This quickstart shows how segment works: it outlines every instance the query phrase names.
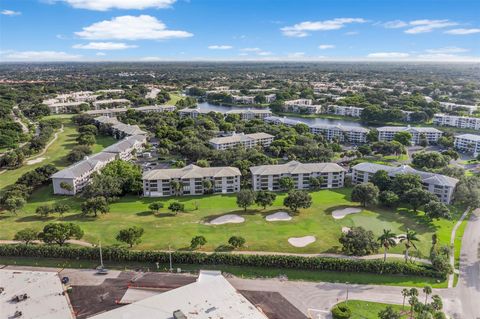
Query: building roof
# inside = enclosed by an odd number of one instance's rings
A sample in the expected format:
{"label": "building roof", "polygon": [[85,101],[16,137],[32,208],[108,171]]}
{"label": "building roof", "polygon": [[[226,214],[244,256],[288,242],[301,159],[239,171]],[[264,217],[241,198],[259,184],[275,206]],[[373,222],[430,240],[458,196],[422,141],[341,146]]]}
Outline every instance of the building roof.
{"label": "building roof", "polygon": [[115,154],[111,153],[104,152],[100,152],[88,157],[88,156],[84,159],[62,170],[57,172],[50,177],[53,178],[76,178],[80,177],[89,172],[94,171],[96,166],[115,159]]}
{"label": "building roof", "polygon": [[291,125],[293,126],[299,124],[306,124],[298,120],[291,119],[286,117],[270,116],[269,117],[265,117],[264,120],[268,122],[279,122],[286,125]]}
{"label": "building roof", "polygon": [[263,132],[247,134],[242,133],[238,134],[234,134],[230,136],[220,137],[210,139],[209,142],[213,144],[217,144],[236,143],[245,142],[253,140],[258,140],[263,139],[274,138],[274,136]]}
{"label": "building roof", "polygon": [[370,173],[374,173],[380,170],[384,170],[388,172],[389,176],[395,176],[399,174],[405,174],[409,173],[412,174],[419,175],[424,183],[445,186],[455,187],[459,180],[448,176],[427,172],[417,170],[407,165],[403,165],[396,167],[378,164],[372,163],[360,163],[352,167],[353,171],[354,170],[362,171]]}
{"label": "building roof", "polygon": [[102,152],[113,153],[122,153],[132,148],[136,144],[141,143],[145,143],[146,139],[145,135],[132,135],[134,136],[129,136],[122,140],[105,148]]}
{"label": "building roof", "polygon": [[224,319],[228,318],[243,319],[267,319],[267,317],[245,298],[239,293],[235,289],[219,272],[211,271],[201,271],[199,276],[196,282],[168,291],[116,309],[93,316],[92,319],[119,319],[117,318],[130,319],[138,318],[147,319],[169,319],[173,318],[173,313],[179,311],[184,314],[187,319]]}
{"label": "building roof", "polygon": [[[0,318],[14,318],[15,311],[20,311],[22,314],[20,318],[25,319],[73,319],[74,317],[67,298],[63,293],[63,287],[56,272],[45,272],[16,270],[0,269],[0,285],[4,290],[0,294]],[[11,302],[12,296],[27,294],[27,299],[17,302]]]}
{"label": "building roof", "polygon": [[291,161],[285,164],[273,165],[266,165],[256,166],[250,167],[250,170],[253,175],[261,175],[290,174],[296,174],[307,173],[320,172],[324,173],[335,172],[341,172],[345,170],[342,167],[335,163],[306,163],[304,164],[297,161]]}
{"label": "building roof", "polygon": [[100,116],[93,119],[96,120],[94,121],[104,124],[117,124],[122,123],[115,117]]}
{"label": "building roof", "polygon": [[406,126],[407,127],[400,126],[383,126],[385,127],[380,127],[376,129],[380,132],[399,132],[404,131],[408,132],[425,133],[442,133],[442,131],[432,127],[414,127]]}
{"label": "building roof", "polygon": [[468,134],[463,134],[455,136],[455,138],[458,138],[465,139],[477,142],[480,142],[480,135]]}
{"label": "building roof", "polygon": [[143,173],[142,179],[147,180],[170,179],[184,179],[210,177],[227,177],[240,176],[241,174],[238,168],[234,167],[200,167],[192,164],[183,168],[177,169],[157,169],[149,171]]}
{"label": "building roof", "polygon": [[124,133],[124,134],[129,135],[140,135],[147,134],[146,132],[140,129],[138,125],[134,125],[126,124],[119,122],[117,124],[113,125],[113,127],[114,129]]}
{"label": "building roof", "polygon": [[357,126],[346,126],[339,124],[335,125],[329,124],[312,124],[314,125],[309,125],[310,128],[315,128],[327,130],[333,130],[335,129],[340,130],[344,132],[358,132],[367,133],[370,131],[369,130],[363,127]]}
{"label": "building roof", "polygon": [[107,104],[116,103],[130,103],[132,102],[126,99],[107,99],[105,100],[98,100],[92,103],[95,105]]}
{"label": "building roof", "polygon": [[224,113],[227,114],[250,114],[248,113],[255,114],[271,114],[273,113],[269,110],[253,109],[248,109],[246,110],[231,110]]}

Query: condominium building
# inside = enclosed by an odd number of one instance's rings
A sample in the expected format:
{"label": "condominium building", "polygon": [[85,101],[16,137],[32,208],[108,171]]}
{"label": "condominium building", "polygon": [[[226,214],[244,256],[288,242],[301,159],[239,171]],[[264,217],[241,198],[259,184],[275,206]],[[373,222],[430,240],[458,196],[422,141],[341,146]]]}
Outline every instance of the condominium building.
{"label": "condominium building", "polygon": [[110,128],[112,136],[118,139],[122,139],[128,136],[139,135],[147,135],[147,132],[140,129],[138,125],[125,124],[121,122],[115,117],[101,116],[94,118],[94,120],[97,125],[108,125]]}
{"label": "condominium building", "polygon": [[475,158],[476,157],[480,155],[480,135],[468,134],[463,134],[461,135],[455,136],[455,140],[454,142],[455,148],[461,152],[468,153],[472,154]]}
{"label": "condominium building", "polygon": [[234,114],[239,114],[242,120],[251,120],[256,118],[263,119],[267,117],[272,116],[272,112],[270,110],[264,109],[248,109],[246,110],[232,110],[225,112],[225,115]]}
{"label": "condominium building", "polygon": [[194,108],[185,108],[180,110],[179,111],[179,115],[182,117],[187,117],[196,118],[201,115],[205,115],[211,113],[211,112],[216,113],[220,113],[222,112],[217,112],[215,111],[202,109]]}
{"label": "condominium building", "polygon": [[440,104],[445,110],[450,111],[461,109],[463,109],[467,111],[470,115],[477,110],[478,110],[478,106],[476,105],[469,105],[459,104],[447,102],[439,102]]}
{"label": "condominium building", "polygon": [[396,133],[401,132],[407,132],[412,135],[411,142],[412,145],[417,145],[421,143],[422,138],[427,138],[426,139],[429,144],[433,144],[437,143],[438,139],[442,136],[443,132],[437,129],[429,127],[414,127],[406,126],[408,127],[392,126],[386,126],[377,128],[379,135],[378,137],[379,141],[383,141],[388,142],[393,140]]}
{"label": "condominium building", "polygon": [[107,164],[116,159],[116,153],[100,152],[84,159],[56,173],[51,176],[54,190],[54,194],[69,195],[74,195],[81,191],[89,182],[93,173],[97,172],[107,165]]}
{"label": "condominium building", "polygon": [[382,170],[386,171],[391,178],[395,178],[399,174],[414,174],[420,176],[423,186],[423,188],[433,194],[437,195],[441,202],[449,204],[451,203],[456,185],[458,183],[458,179],[443,175],[416,170],[407,165],[403,165],[398,167],[394,167],[385,165],[370,163],[361,163],[352,167],[352,182],[356,184],[369,182],[371,178],[377,171]]}
{"label": "condominium building", "polygon": [[[176,195],[201,195],[209,192],[226,194],[240,191],[240,182],[241,174],[238,168],[234,167],[199,167],[193,164],[179,169],[157,169],[144,172],[142,177],[143,183],[143,192],[145,197],[158,197]],[[180,189],[175,189],[175,183],[171,182],[180,182]],[[211,185],[211,188],[207,188],[207,185]]]}
{"label": "condominium building", "polygon": [[253,96],[242,96],[232,95],[232,98],[234,103],[245,104],[254,104],[255,102],[255,97]]}
{"label": "condominium building", "polygon": [[442,114],[435,114],[433,118],[433,124],[440,126],[448,126],[462,128],[477,130],[480,130],[480,118],[474,117],[458,116]]}
{"label": "condominium building", "polygon": [[255,147],[259,145],[263,147],[268,147],[272,142],[275,137],[267,133],[259,132],[261,133],[246,134],[242,133],[238,134],[234,134],[230,136],[213,138],[209,140],[210,145],[212,145],[214,149],[221,150],[232,148],[239,146],[246,148],[251,148]]}
{"label": "condominium building", "polygon": [[291,161],[285,164],[273,165],[266,165],[250,167],[250,169],[252,176],[252,184],[255,191],[261,190],[278,191],[282,190],[279,182],[282,177],[290,177],[294,182],[296,189],[309,189],[311,188],[310,184],[311,178],[320,178],[321,182],[320,188],[339,188],[344,186],[344,180],[345,170],[336,163],[305,163],[305,164],[295,161]]}
{"label": "condominium building", "polygon": [[95,109],[98,109],[106,107],[114,107],[123,106],[131,104],[131,103],[129,100],[125,99],[109,99],[105,100],[99,100],[92,103]]}
{"label": "condominium building", "polygon": [[153,105],[151,106],[145,106],[134,108],[111,108],[94,110],[86,111],[85,114],[96,116],[102,116],[113,117],[119,114],[125,113],[129,110],[133,110],[139,112],[172,112],[176,110],[176,107],[173,105]]}
{"label": "condominium building", "polygon": [[72,113],[74,110],[82,105],[90,105],[86,102],[57,102],[50,104],[46,104],[50,110],[50,112],[55,114],[66,113]]}
{"label": "condominium building", "polygon": [[310,99],[297,99],[295,100],[291,100],[285,101],[285,106],[286,110],[290,112],[301,113],[305,113],[312,114],[321,113],[322,109],[322,105],[313,105],[313,101]]}
{"label": "condominium building", "polygon": [[363,110],[363,108],[352,106],[348,106],[332,105],[328,107],[328,108],[330,112],[336,115],[348,116],[355,117],[360,117]]}
{"label": "condominium building", "polygon": [[114,144],[109,146],[101,152],[112,153],[116,155],[116,159],[127,160],[133,159],[134,155],[142,151],[147,140],[145,135],[135,135],[131,136],[128,136],[122,140]]}
{"label": "condominium building", "polygon": [[275,101],[276,99],[276,94],[267,94],[269,95],[265,95],[266,103],[271,103]]}

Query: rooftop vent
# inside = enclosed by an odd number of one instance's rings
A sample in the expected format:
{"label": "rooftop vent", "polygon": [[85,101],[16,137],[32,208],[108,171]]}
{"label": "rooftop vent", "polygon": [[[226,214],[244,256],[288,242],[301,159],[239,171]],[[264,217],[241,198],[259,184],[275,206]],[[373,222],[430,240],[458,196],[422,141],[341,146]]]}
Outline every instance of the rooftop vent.
{"label": "rooftop vent", "polygon": [[177,310],[173,312],[173,315],[174,319],[187,319],[186,315],[180,310]]}

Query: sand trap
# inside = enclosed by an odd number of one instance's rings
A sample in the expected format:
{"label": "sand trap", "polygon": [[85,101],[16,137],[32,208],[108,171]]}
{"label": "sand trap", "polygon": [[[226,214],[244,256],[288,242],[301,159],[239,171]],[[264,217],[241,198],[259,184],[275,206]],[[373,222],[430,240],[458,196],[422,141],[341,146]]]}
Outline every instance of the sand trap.
{"label": "sand trap", "polygon": [[332,217],[335,219],[342,219],[346,216],[350,214],[353,214],[361,212],[362,210],[361,208],[351,207],[347,207],[347,208],[336,210],[332,212]]}
{"label": "sand trap", "polygon": [[395,244],[399,244],[402,238],[403,238],[407,235],[405,234],[399,234],[401,235],[397,235],[395,239],[394,237],[394,241],[397,243]]}
{"label": "sand trap", "polygon": [[246,220],[244,218],[238,215],[234,214],[227,214],[216,218],[209,222],[211,223],[208,224],[215,225],[220,225],[230,223],[242,223]]}
{"label": "sand trap", "polygon": [[288,241],[292,246],[297,247],[304,247],[316,241],[316,238],[313,236],[306,236],[302,237],[292,237],[288,239]]}
{"label": "sand trap", "polygon": [[343,232],[341,233],[347,233],[352,229],[349,227],[342,227],[341,231]]}
{"label": "sand trap", "polygon": [[44,160],[46,159],[44,157],[40,157],[32,160],[27,161],[26,163],[27,165],[31,165],[39,163],[43,161]]}
{"label": "sand trap", "polygon": [[284,212],[276,212],[276,213],[266,216],[266,221],[290,221],[292,218],[288,213]]}

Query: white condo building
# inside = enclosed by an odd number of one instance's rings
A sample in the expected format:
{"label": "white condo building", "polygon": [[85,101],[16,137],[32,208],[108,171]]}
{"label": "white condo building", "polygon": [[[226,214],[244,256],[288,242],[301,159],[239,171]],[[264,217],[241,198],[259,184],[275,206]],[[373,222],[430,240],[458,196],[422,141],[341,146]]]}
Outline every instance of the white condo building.
{"label": "white condo building", "polygon": [[244,120],[252,120],[257,118],[259,119],[263,119],[272,115],[272,111],[265,109],[249,109],[245,110],[232,110],[225,112],[225,115],[233,114],[237,114],[240,115],[241,119]]}
{"label": "white condo building", "polygon": [[396,133],[401,132],[409,132],[412,136],[411,141],[412,145],[418,145],[420,142],[423,135],[429,144],[433,144],[437,143],[438,139],[442,136],[443,132],[437,129],[429,127],[414,127],[406,126],[408,127],[392,126],[385,126],[377,128],[379,134],[378,138],[380,142],[381,141],[387,142],[392,141]]}
{"label": "white condo building", "polygon": [[[145,172],[142,177],[143,183],[143,192],[145,197],[158,197],[176,195],[201,195],[209,192],[205,187],[205,181],[210,181],[212,185],[211,192],[225,194],[238,192],[240,189],[240,182],[241,174],[238,168],[234,167],[200,167],[192,164],[180,169],[157,169]],[[172,186],[172,181],[177,181],[181,183],[181,188],[178,193]]]}
{"label": "white condo building", "polygon": [[281,189],[279,181],[282,177],[289,177],[293,179],[296,189],[310,189],[310,178],[315,177],[322,177],[322,181],[321,188],[338,188],[343,187],[344,181],[345,170],[336,163],[306,163],[304,164],[297,161],[291,161],[285,164],[255,166],[250,168],[252,176],[252,184],[255,191],[261,190],[280,191]]}
{"label": "white condo building", "polygon": [[234,103],[245,104],[254,104],[255,102],[255,97],[253,96],[242,96],[232,95],[232,98]]}
{"label": "white condo building", "polygon": [[313,105],[313,101],[310,99],[298,99],[294,100],[289,100],[284,103],[286,110],[290,112],[299,113],[305,113],[312,114],[321,113],[322,107],[321,105]]}
{"label": "white condo building", "polygon": [[148,112],[172,112],[176,110],[176,107],[173,105],[154,105],[150,106],[145,106],[134,108],[112,108],[93,110],[87,111],[83,113],[94,116],[102,116],[113,117],[119,114],[125,113],[129,110],[134,110],[134,111],[147,113]]}
{"label": "white condo building", "polygon": [[352,106],[346,106],[332,105],[327,108],[331,111],[330,112],[336,115],[347,116],[356,117],[360,117],[363,110],[363,108]]}
{"label": "white condo building", "polygon": [[433,124],[440,126],[448,126],[476,130],[480,130],[480,118],[474,117],[456,116],[452,115],[440,114],[435,114],[433,118]]}
{"label": "white condo building", "polygon": [[447,102],[439,102],[441,106],[445,108],[446,110],[451,111],[459,109],[465,109],[470,115],[479,108],[478,107],[477,105],[469,105],[459,104]]}
{"label": "white condo building", "polygon": [[416,170],[407,165],[396,167],[372,163],[361,163],[352,167],[352,182],[356,184],[368,182],[375,173],[380,170],[385,170],[391,178],[395,178],[396,175],[401,174],[414,174],[420,176],[424,189],[433,194],[437,195],[442,202],[447,204],[451,203],[456,185],[458,183],[458,179],[443,175]]}
{"label": "white condo building", "polygon": [[219,150],[223,150],[236,147],[241,146],[245,148],[252,148],[256,146],[267,147],[273,142],[274,136],[266,133],[260,132],[261,133],[246,134],[242,133],[238,134],[234,134],[230,136],[213,138],[209,140],[210,145],[215,149]]}
{"label": "white condo building", "polygon": [[480,135],[468,134],[463,134],[461,135],[455,136],[455,140],[454,142],[455,148],[461,152],[469,153],[476,157],[480,155]]}

